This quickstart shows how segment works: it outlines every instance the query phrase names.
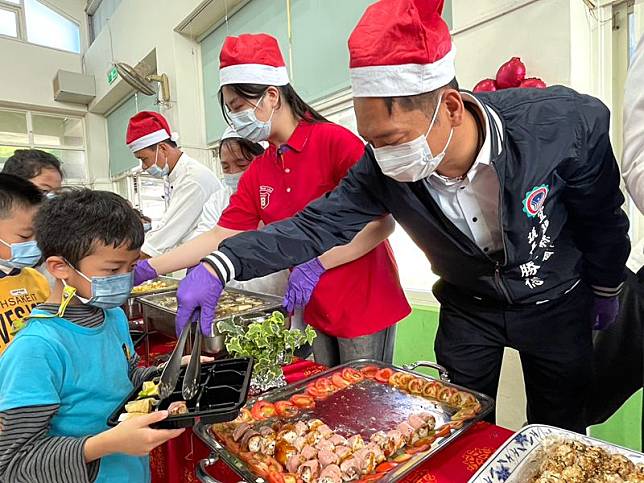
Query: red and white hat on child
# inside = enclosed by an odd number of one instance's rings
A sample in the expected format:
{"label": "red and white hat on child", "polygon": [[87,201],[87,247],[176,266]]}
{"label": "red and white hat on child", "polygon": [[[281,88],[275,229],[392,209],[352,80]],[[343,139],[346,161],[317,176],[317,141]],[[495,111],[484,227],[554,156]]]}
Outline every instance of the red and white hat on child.
{"label": "red and white hat on child", "polygon": [[351,35],[348,42],[350,54],[350,74],[354,97],[390,97],[415,95],[430,92],[449,83],[455,76],[455,50],[452,44],[448,26],[442,18],[443,0],[381,0],[367,8]]}
{"label": "red and white hat on child", "polygon": [[169,139],[176,142],[179,139],[176,133],[171,132],[169,125],[165,117],[156,112],[150,111],[141,111],[132,117],[129,121],[126,136],[126,143],[133,153],[156,144],[162,141]]}
{"label": "red and white hat on child", "polygon": [[289,83],[288,73],[277,39],[269,35],[263,34],[243,34],[237,37],[226,37],[220,55],[220,86],[231,84],[257,84],[277,86],[282,86]]}

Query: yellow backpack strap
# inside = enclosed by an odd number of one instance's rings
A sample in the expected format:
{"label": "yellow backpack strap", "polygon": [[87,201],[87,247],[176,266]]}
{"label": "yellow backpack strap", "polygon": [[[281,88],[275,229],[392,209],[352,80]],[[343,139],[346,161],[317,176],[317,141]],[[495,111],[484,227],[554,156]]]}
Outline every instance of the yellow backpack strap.
{"label": "yellow backpack strap", "polygon": [[39,319],[56,318],[54,317],[63,318],[66,309],[75,295],[76,289],[73,287],[66,285],[63,290],[61,302],[58,310],[56,314],[35,314],[31,313],[27,316],[14,322],[11,327],[11,334],[14,335],[26,326],[30,319]]}

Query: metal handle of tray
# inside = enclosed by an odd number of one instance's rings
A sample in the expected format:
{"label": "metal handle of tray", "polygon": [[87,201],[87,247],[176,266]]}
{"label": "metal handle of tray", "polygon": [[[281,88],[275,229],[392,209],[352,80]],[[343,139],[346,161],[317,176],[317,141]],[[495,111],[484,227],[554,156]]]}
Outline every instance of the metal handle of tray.
{"label": "metal handle of tray", "polygon": [[203,483],[222,483],[216,479],[209,475],[206,468],[215,464],[219,459],[218,455],[212,454],[208,458],[202,459],[199,462],[195,470],[195,473],[199,481]]}
{"label": "metal handle of tray", "polygon": [[412,371],[420,367],[426,367],[434,369],[438,371],[441,380],[445,382],[450,382],[449,374],[447,370],[442,366],[434,362],[428,361],[416,361],[418,362],[411,363],[403,366],[404,369]]}

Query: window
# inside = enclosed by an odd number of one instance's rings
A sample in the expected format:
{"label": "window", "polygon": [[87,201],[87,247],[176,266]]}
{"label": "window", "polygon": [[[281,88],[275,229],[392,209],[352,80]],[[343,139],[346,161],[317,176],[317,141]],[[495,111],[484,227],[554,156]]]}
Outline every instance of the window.
{"label": "window", "polygon": [[0,0],[0,34],[13,37],[40,45],[80,54],[80,29],[77,23],[37,0]]}
{"label": "window", "polygon": [[18,16],[16,12],[10,9],[5,9],[0,4],[0,35],[10,36],[15,38],[18,37]]}
{"label": "window", "polygon": [[88,174],[85,147],[84,125],[82,119],[69,117],[24,111],[0,110],[0,168],[16,149],[26,149],[35,148],[50,152],[60,159],[67,184],[82,184],[88,181]]}
{"label": "window", "polygon": [[118,7],[122,0],[94,0],[89,2],[88,3],[87,12],[90,20],[91,34],[91,41],[93,42],[109,21],[111,17]]}
{"label": "window", "polygon": [[[425,255],[397,223],[395,231],[389,238],[398,265],[401,283],[408,295],[412,295],[412,300],[420,302],[432,302],[431,289],[438,278],[431,270],[431,266]],[[331,121],[347,128],[357,134],[357,126],[351,99],[334,108],[326,109],[322,107],[320,111]]]}

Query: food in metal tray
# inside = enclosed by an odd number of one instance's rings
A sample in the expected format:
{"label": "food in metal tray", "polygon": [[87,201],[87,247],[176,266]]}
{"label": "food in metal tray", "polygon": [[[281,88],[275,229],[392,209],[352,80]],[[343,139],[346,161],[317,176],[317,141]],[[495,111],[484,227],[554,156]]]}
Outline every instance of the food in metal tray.
{"label": "food in metal tray", "polygon": [[132,295],[141,295],[153,292],[164,290],[171,290],[177,288],[177,283],[173,283],[163,280],[154,280],[142,284],[133,288],[131,292]]}
{"label": "food in metal tray", "polygon": [[[227,317],[248,311],[264,305],[264,301],[258,298],[242,294],[224,292],[221,297],[217,305],[216,314],[218,318]],[[174,294],[161,297],[155,299],[155,303],[171,311],[176,312],[178,307],[176,297]]]}
{"label": "food in metal tray", "polygon": [[186,401],[174,401],[169,405],[168,409],[169,416],[175,416],[189,413]]}
{"label": "food in metal tray", "polygon": [[[311,383],[302,394],[295,394],[287,401],[270,402],[263,400],[258,401],[250,408],[244,408],[234,422],[213,425],[210,430],[228,450],[238,456],[257,475],[273,483],[281,483],[303,481],[307,483],[340,483],[344,481],[377,479],[418,454],[427,452],[437,440],[449,436],[453,430],[462,427],[464,420],[474,417],[481,409],[481,405],[472,394],[446,387],[439,382],[416,377],[412,374],[373,367],[366,367],[361,370],[346,368],[326,378],[320,378]],[[437,429],[435,416],[428,412],[414,413],[387,431],[377,431],[365,438],[359,434],[338,434],[321,419],[310,419],[306,411],[316,408],[316,403],[356,384],[360,384],[366,377],[421,397],[427,382],[431,382],[433,398],[458,409],[451,421]]]}
{"label": "food in metal tray", "polygon": [[576,483],[619,483],[623,482],[634,483],[644,483],[644,464],[636,465],[623,455],[610,453],[602,448],[588,445],[578,441],[554,438],[549,441],[544,441],[544,448],[538,474],[532,479],[532,483],[551,483],[555,482]]}

